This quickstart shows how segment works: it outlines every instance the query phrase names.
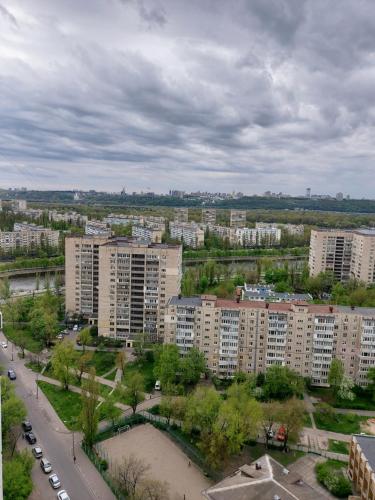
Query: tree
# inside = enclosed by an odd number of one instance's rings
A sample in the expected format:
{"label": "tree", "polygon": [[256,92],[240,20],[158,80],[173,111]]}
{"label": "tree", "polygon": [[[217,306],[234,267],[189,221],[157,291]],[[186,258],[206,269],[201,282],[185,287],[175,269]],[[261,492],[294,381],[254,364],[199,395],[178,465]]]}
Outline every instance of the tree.
{"label": "tree", "polygon": [[55,346],[51,359],[51,363],[53,371],[57,379],[61,382],[62,386],[65,390],[68,390],[71,376],[71,369],[75,367],[78,355],[74,348],[73,342],[69,341],[65,341]]}
{"label": "tree", "polygon": [[25,358],[25,350],[28,342],[28,338],[27,337],[23,332],[19,332],[15,337],[14,342],[20,349],[22,358]]}
{"label": "tree", "polygon": [[121,410],[116,405],[117,400],[112,393],[111,395],[110,393],[102,404],[102,409],[108,419],[111,420],[112,426],[114,427],[116,422],[120,418],[121,414]]}
{"label": "tree", "polygon": [[116,367],[122,371],[122,374],[124,374],[127,361],[126,351],[122,350],[118,352],[116,356]]}
{"label": "tree", "polygon": [[142,374],[136,373],[130,377],[126,383],[126,387],[120,385],[118,389],[124,400],[126,404],[127,404],[132,408],[133,414],[135,414],[138,404],[145,400],[144,389],[144,380]]}
{"label": "tree", "polygon": [[189,351],[188,353],[180,362],[181,382],[185,385],[193,385],[199,382],[201,374],[205,373],[206,369],[206,361],[203,353],[201,353],[198,349],[193,347]]}
{"label": "tree", "polygon": [[99,415],[98,405],[100,389],[95,377],[95,369],[91,369],[88,378],[83,381],[81,394],[82,408],[80,418],[81,427],[84,435],[84,441],[89,447],[93,446],[98,427]]}
{"label": "tree", "polygon": [[355,395],[353,391],[351,390],[354,386],[354,381],[349,376],[345,375],[344,375],[341,381],[338,392],[338,397],[343,400],[348,400],[352,401],[355,399]]}
{"label": "tree", "polygon": [[282,404],[276,400],[272,402],[263,404],[263,416],[261,424],[263,432],[265,443],[267,450],[269,446],[269,441],[273,432],[273,427],[277,422],[280,415]]}
{"label": "tree", "polygon": [[85,347],[90,344],[91,340],[91,337],[90,328],[88,327],[82,329],[79,335],[79,340],[82,346],[83,353],[84,351],[85,353]]}
{"label": "tree", "polygon": [[187,399],[184,423],[184,427],[189,433],[193,428],[206,432],[211,432],[215,421],[216,421],[221,403],[221,399],[219,394],[215,389],[203,387],[198,387]]}
{"label": "tree", "polygon": [[154,479],[150,479],[146,478],[141,481],[133,498],[135,500],[169,500],[170,498],[168,491],[169,487],[168,483],[160,481]]}
{"label": "tree", "polygon": [[88,372],[93,357],[93,353],[90,351],[88,351],[77,357],[75,369],[76,369],[76,374],[79,384],[81,384],[83,373]]}
{"label": "tree", "polygon": [[285,452],[287,449],[287,445],[289,441],[297,441],[304,424],[305,411],[305,407],[304,402],[295,398],[289,400],[282,403],[278,420],[283,425],[284,429],[284,433],[283,448]]}
{"label": "tree", "polygon": [[3,486],[4,500],[26,500],[32,492],[33,486],[31,476],[31,472],[34,460],[29,451],[25,450],[20,453],[10,460],[5,460],[3,464]]}
{"label": "tree", "polygon": [[367,373],[367,378],[369,382],[368,389],[371,392],[372,396],[372,400],[375,401],[375,367],[372,367],[371,369],[370,367]]}
{"label": "tree", "polygon": [[134,454],[128,456],[123,458],[122,462],[116,465],[115,479],[119,489],[131,498],[134,498],[137,492],[137,488],[139,484],[145,477],[146,473],[150,470],[150,466],[141,459],[137,458]]}
{"label": "tree", "polygon": [[289,398],[294,395],[302,395],[304,388],[304,380],[300,375],[285,366],[277,365],[272,365],[267,371],[265,375],[265,382],[263,386],[263,392],[265,399],[269,400],[272,399],[280,399],[280,400]]}
{"label": "tree", "polygon": [[338,390],[342,382],[345,373],[344,368],[343,362],[339,359],[338,358],[334,358],[331,363],[328,376],[328,382],[332,388],[336,391]]}
{"label": "tree", "polygon": [[180,358],[178,349],[176,345],[172,344],[165,344],[156,350],[156,360],[154,370],[154,374],[157,379],[161,381],[162,386],[175,383],[180,369]]}
{"label": "tree", "polygon": [[135,338],[133,342],[133,352],[139,362],[143,361],[145,357],[145,340],[146,340],[144,332],[140,332],[138,333],[137,333]]}
{"label": "tree", "polygon": [[21,433],[21,429],[20,425],[27,415],[26,408],[22,400],[17,397],[14,390],[14,386],[10,384],[9,380],[2,376],[1,381],[2,409],[1,413],[2,433],[2,438],[4,445],[8,450],[11,456],[13,455],[18,438]]}

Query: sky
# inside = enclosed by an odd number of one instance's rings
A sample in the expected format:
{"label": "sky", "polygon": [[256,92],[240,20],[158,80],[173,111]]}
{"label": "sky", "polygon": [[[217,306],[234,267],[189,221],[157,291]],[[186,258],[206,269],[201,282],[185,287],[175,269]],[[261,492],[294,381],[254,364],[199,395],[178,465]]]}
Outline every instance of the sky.
{"label": "sky", "polygon": [[129,192],[143,190],[166,192],[170,189],[259,193],[268,190],[301,195],[310,186],[313,193],[349,193],[353,197],[375,197],[375,2],[371,0],[8,0],[0,0],[0,187],[25,186],[30,189],[89,189],[120,191],[124,185]]}

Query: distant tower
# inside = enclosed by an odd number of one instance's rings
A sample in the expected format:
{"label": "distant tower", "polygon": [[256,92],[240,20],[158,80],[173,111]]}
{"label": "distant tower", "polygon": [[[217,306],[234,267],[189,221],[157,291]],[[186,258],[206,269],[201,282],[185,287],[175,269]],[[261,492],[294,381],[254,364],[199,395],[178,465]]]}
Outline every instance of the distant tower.
{"label": "distant tower", "polygon": [[74,201],[78,201],[80,200],[80,196],[78,192],[75,192],[74,195]]}
{"label": "distant tower", "polygon": [[306,198],[311,198],[311,188],[307,188],[306,191]]}
{"label": "distant tower", "polygon": [[121,191],[121,196],[125,196],[126,194],[126,189],[124,185]]}

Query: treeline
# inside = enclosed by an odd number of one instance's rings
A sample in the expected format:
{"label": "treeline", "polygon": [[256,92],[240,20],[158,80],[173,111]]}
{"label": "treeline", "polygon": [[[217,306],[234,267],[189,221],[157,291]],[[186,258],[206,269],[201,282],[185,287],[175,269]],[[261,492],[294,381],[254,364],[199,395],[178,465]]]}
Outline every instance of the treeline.
{"label": "treeline", "polygon": [[245,249],[241,248],[235,249],[227,249],[215,248],[207,249],[185,250],[183,253],[183,258],[187,259],[202,258],[229,257],[236,256],[273,257],[290,255],[297,256],[306,256],[309,250],[308,247],[297,247],[295,248],[257,248]]}
{"label": "treeline", "polygon": [[18,269],[39,268],[39,267],[47,269],[49,267],[59,266],[64,265],[65,259],[64,255],[60,255],[53,257],[46,257],[24,258],[17,258],[13,261],[0,262],[0,271],[4,271]]}

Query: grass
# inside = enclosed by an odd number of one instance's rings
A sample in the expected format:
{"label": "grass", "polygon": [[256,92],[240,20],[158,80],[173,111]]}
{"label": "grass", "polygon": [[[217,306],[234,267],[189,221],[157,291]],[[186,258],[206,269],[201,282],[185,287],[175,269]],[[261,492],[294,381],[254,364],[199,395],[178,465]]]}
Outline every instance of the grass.
{"label": "grass", "polygon": [[140,373],[144,378],[145,384],[145,388],[146,392],[151,392],[154,388],[156,379],[153,373],[154,365],[154,361],[145,360],[147,361],[138,361],[127,363],[123,376],[123,380],[126,386],[126,381],[128,378],[136,373]]}
{"label": "grass", "polygon": [[35,339],[31,334],[31,332],[27,329],[23,329],[11,326],[9,323],[4,326],[4,333],[7,338],[11,341],[17,345],[17,341],[20,337],[25,338],[25,349],[31,352],[35,353],[39,353],[42,348],[40,341]]}
{"label": "grass", "polygon": [[112,352],[100,351],[94,351],[92,360],[90,363],[91,366],[95,367],[96,375],[100,376],[106,373],[115,366],[116,353]]}
{"label": "grass", "polygon": [[331,439],[329,439],[328,442],[328,451],[330,451],[336,453],[348,455],[349,453],[349,443],[343,441],[339,441]]}
{"label": "grass", "polygon": [[329,491],[335,496],[339,498],[347,498],[352,492],[352,488],[351,483],[346,476],[345,471],[347,467],[346,463],[335,460],[328,459],[325,462],[317,463],[315,469],[317,480]]}
{"label": "grass", "polygon": [[115,368],[114,367],[113,371],[111,371],[108,375],[107,374],[104,378],[111,381],[114,381],[116,376],[117,369]]}
{"label": "grass", "polygon": [[304,416],[304,427],[312,428],[312,424],[311,419],[309,413],[306,412]]}
{"label": "grass", "polygon": [[269,449],[266,449],[265,446],[259,443],[249,445],[249,452],[253,460],[257,460],[258,458],[262,456],[266,453],[283,465],[287,466],[294,462],[298,459],[305,455],[305,453],[301,451],[295,450],[291,450],[286,453],[277,448],[270,447]]}
{"label": "grass", "polygon": [[346,434],[353,434],[361,432],[360,424],[368,419],[368,417],[358,415],[353,413],[328,415],[319,412],[315,412],[314,417],[317,428],[319,429]]}
{"label": "grass", "polygon": [[343,400],[337,399],[334,393],[333,389],[329,388],[321,387],[311,387],[308,392],[312,396],[318,398],[334,407],[338,408],[351,409],[358,409],[362,410],[375,411],[375,402],[369,394],[365,390],[355,387],[355,398],[353,401],[347,400]]}
{"label": "grass", "polygon": [[39,386],[55,410],[59,417],[64,423],[68,429],[73,430],[75,422],[76,422],[80,414],[82,406],[81,403],[81,398],[79,394],[68,391],[43,381],[38,381]]}
{"label": "grass", "polygon": [[37,373],[41,373],[44,367],[44,364],[35,362],[36,361],[30,361],[26,363],[25,362],[25,366],[30,369],[34,372]]}

